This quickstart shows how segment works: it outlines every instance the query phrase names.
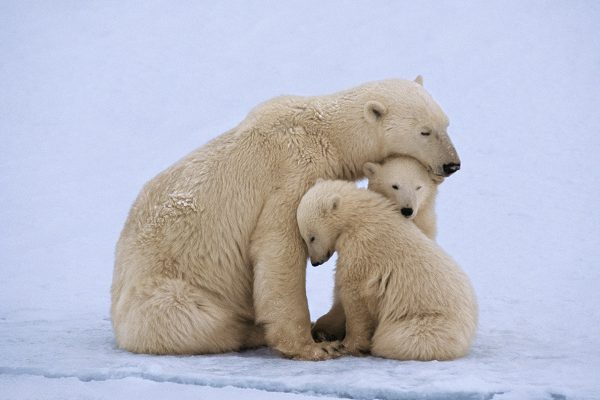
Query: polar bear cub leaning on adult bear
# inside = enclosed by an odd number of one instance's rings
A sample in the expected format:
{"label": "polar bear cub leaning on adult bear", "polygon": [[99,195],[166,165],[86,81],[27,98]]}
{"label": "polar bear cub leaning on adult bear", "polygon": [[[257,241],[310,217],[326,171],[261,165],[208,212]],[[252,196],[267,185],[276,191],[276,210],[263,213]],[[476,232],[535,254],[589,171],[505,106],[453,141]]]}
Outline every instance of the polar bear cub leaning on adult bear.
{"label": "polar bear cub leaning on adult bear", "polygon": [[437,227],[435,211],[435,200],[437,196],[438,186],[443,179],[432,176],[420,162],[412,157],[399,156],[388,158],[381,163],[366,162],[362,169],[368,180],[368,189],[383,195],[395,203],[398,211],[406,218],[413,221],[418,228],[430,239],[436,239]]}
{"label": "polar bear cub leaning on adult bear", "polygon": [[[438,178],[428,172],[427,168],[414,158],[406,156],[393,156],[378,163],[368,162],[364,164],[363,171],[368,180],[368,189],[381,194],[396,204],[396,210],[407,219],[412,221],[430,239],[435,240],[437,229],[435,210],[435,201],[438,191],[438,186],[444,178]],[[345,334],[345,320],[344,311],[339,300],[336,287],[334,291],[334,302],[331,310],[317,320],[312,329],[313,336],[318,340],[327,340],[342,339]]]}
{"label": "polar bear cub leaning on adult bear", "polygon": [[473,290],[467,277],[452,259],[433,241],[428,238],[411,222],[398,213],[394,203],[377,193],[356,187],[353,183],[342,181],[320,181],[303,196],[296,213],[301,235],[308,247],[309,256],[313,265],[323,263],[337,250],[338,256],[335,279],[340,300],[346,315],[346,334],[343,344],[347,352],[355,355],[371,351],[372,355],[402,360],[446,360],[458,358],[468,353],[477,325],[477,306]]}

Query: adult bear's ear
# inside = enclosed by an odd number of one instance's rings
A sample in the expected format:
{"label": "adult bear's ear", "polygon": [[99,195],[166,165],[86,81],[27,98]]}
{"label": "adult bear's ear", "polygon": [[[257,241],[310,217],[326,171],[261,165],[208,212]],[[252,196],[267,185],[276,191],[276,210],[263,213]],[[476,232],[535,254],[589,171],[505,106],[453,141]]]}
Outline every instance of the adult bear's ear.
{"label": "adult bear's ear", "polygon": [[423,77],[420,75],[419,75],[414,79],[414,83],[415,82],[420,85],[423,86]]}
{"label": "adult bear's ear", "polygon": [[366,120],[373,123],[379,121],[387,112],[387,108],[381,103],[377,101],[368,101],[365,106],[364,113]]}
{"label": "adult bear's ear", "polygon": [[366,177],[370,179],[371,178],[376,174],[380,166],[374,163],[368,162],[363,165],[363,172]]}

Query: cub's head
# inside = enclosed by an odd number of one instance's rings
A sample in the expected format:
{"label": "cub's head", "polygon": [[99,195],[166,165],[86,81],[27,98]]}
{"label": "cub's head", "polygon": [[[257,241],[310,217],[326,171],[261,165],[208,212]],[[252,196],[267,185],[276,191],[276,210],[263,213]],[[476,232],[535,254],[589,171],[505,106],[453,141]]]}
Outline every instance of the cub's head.
{"label": "cub's head", "polygon": [[419,75],[414,81],[398,80],[382,81],[372,93],[373,98],[365,104],[364,115],[367,122],[379,131],[382,139],[381,144],[384,150],[384,156],[397,155],[407,155],[420,161],[431,173],[440,177],[446,177],[460,169],[460,160],[447,132],[449,122],[447,117],[441,108],[423,87],[423,78]]}
{"label": "cub's head", "polygon": [[383,164],[365,163],[363,167],[363,172],[368,178],[368,188],[383,195],[391,200],[396,204],[399,211],[403,216],[409,219],[413,219],[418,213],[421,206],[431,200],[435,195],[438,183],[428,172],[426,168],[415,159],[408,157],[396,157],[385,160]]}
{"label": "cub's head", "polygon": [[308,190],[301,200],[297,212],[297,220],[301,235],[307,246],[310,259],[313,266],[317,266],[323,264],[332,256],[335,251],[335,246],[341,230],[341,224],[339,210],[341,199],[340,195],[336,192],[335,187],[336,181],[325,181],[319,180],[312,188]]}

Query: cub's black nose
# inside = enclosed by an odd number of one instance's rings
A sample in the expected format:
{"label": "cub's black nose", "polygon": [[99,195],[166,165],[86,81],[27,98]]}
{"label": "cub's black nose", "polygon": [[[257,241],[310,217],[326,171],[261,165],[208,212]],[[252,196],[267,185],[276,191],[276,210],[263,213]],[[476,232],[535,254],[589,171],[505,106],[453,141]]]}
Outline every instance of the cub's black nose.
{"label": "cub's black nose", "polygon": [[448,164],[444,164],[443,166],[443,170],[445,174],[445,176],[449,176],[460,169],[460,163],[450,163]]}
{"label": "cub's black nose", "polygon": [[413,209],[411,208],[401,208],[401,214],[406,217],[410,217],[413,213]]}

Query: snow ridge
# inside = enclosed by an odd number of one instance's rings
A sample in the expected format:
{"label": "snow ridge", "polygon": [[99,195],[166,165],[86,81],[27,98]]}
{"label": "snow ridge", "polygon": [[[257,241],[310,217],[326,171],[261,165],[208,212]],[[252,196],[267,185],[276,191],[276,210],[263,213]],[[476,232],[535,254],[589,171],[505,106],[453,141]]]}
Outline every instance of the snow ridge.
{"label": "snow ridge", "polygon": [[[282,359],[276,352],[266,348],[237,353],[197,356],[157,356],[134,354],[116,348],[108,318],[100,319],[93,313],[66,320],[39,321],[0,320],[0,355],[0,376],[35,376],[49,378],[75,378],[83,382],[118,380],[136,378],[160,383],[164,382],[218,388],[230,387],[278,392],[360,399],[508,399],[519,394],[526,398],[566,399],[570,388],[555,375],[553,384],[539,385],[533,373],[541,368],[562,365],[564,360],[554,360],[528,353],[531,362],[525,365],[514,366],[514,354],[508,354],[505,359],[498,359],[499,350],[488,345],[496,341],[509,342],[511,338],[505,335],[498,337],[488,332],[480,333],[481,341],[487,345],[476,344],[469,357],[451,362],[402,362],[371,357],[348,357],[320,362],[305,362]],[[579,375],[583,382],[590,382],[581,369],[575,369],[568,376]],[[517,342],[524,352],[533,345],[529,342]],[[504,371],[499,382],[498,370]]]}
{"label": "snow ridge", "polygon": [[[255,389],[269,392],[292,393],[299,393],[312,395],[331,396],[350,399],[373,400],[377,399],[388,400],[420,399],[427,400],[451,400],[455,399],[468,400],[493,400],[497,394],[503,394],[503,392],[492,392],[488,393],[470,392],[426,393],[410,391],[386,390],[381,390],[370,388],[345,390],[335,385],[318,383],[302,389],[287,388],[285,384],[270,384],[264,381],[252,379],[241,381],[235,378],[211,379],[195,376],[185,376],[185,374],[166,374],[129,371],[96,371],[85,373],[69,373],[51,372],[36,368],[20,368],[0,367],[0,375],[24,376],[22,375],[37,376],[54,379],[65,378],[76,378],[83,382],[117,380],[129,378],[138,378],[160,383],[167,382],[172,383],[213,387],[217,388],[232,387],[244,389]],[[566,398],[561,395],[553,395],[552,399]]]}

